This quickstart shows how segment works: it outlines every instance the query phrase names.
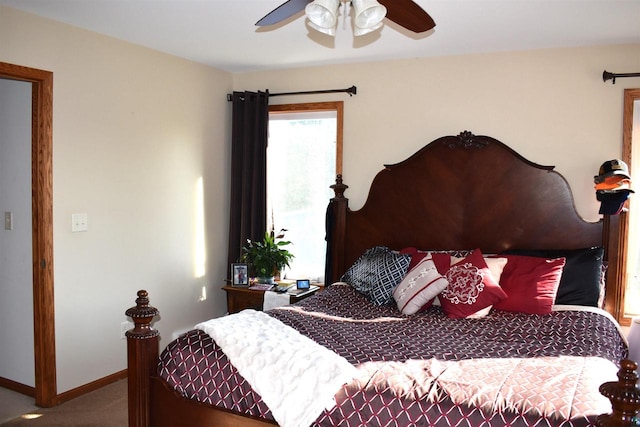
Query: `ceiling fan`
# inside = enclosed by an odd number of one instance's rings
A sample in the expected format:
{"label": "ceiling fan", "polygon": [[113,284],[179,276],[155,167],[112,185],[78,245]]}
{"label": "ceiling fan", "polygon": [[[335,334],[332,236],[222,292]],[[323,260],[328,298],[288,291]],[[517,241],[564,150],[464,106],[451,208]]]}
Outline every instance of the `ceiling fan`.
{"label": "ceiling fan", "polygon": [[[304,10],[305,11],[311,27],[326,34],[334,35],[340,5],[344,2],[344,7],[351,6],[354,10],[354,34],[359,35],[368,33],[382,26],[382,19],[386,18],[411,31],[418,33],[429,31],[436,25],[431,16],[412,0],[288,0],[270,12],[257,22],[255,26],[267,26],[276,24]],[[348,12],[343,12],[345,16]]]}

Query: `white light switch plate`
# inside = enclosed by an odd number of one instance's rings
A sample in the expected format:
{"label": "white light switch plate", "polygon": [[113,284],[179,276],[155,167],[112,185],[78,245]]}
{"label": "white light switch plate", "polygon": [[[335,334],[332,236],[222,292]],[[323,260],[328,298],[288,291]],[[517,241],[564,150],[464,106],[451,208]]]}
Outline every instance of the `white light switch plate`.
{"label": "white light switch plate", "polygon": [[7,230],[13,230],[13,213],[11,212],[4,212],[4,229]]}
{"label": "white light switch plate", "polygon": [[86,213],[77,213],[72,215],[72,232],[81,232],[88,231],[88,217]]}

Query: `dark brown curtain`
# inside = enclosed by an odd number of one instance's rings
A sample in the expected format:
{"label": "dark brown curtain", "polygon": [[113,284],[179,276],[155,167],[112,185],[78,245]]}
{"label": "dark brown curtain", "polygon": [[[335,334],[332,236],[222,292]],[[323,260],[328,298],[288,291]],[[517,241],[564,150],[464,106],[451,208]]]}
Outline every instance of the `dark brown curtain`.
{"label": "dark brown curtain", "polygon": [[237,261],[247,240],[261,240],[266,230],[266,160],[268,117],[268,91],[264,92],[232,92],[232,159],[231,170],[230,219],[228,257],[229,264]]}

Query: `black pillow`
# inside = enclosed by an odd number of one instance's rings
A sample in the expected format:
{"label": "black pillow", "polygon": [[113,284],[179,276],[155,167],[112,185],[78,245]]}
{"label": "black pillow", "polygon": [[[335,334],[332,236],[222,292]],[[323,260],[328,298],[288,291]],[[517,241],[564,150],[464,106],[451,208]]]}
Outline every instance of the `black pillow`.
{"label": "black pillow", "polygon": [[378,246],[366,250],[343,275],[340,280],[349,284],[365,296],[376,305],[386,305],[393,301],[392,294],[393,290],[399,282],[403,279],[407,272],[411,256],[407,254],[402,254],[383,246]]}
{"label": "black pillow", "polygon": [[523,255],[550,258],[562,258],[566,259],[556,297],[554,304],[591,306],[598,307],[604,252],[603,247],[594,247],[572,250],[511,250],[503,252],[506,254]]}

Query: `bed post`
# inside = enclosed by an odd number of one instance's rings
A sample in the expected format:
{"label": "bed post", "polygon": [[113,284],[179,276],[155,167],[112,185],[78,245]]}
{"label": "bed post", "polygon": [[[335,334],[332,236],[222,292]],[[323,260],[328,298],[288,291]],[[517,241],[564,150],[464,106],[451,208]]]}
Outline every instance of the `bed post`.
{"label": "bed post", "polygon": [[621,303],[624,297],[624,286],[625,280],[626,260],[622,255],[626,250],[626,240],[618,238],[626,234],[628,222],[625,217],[625,212],[618,215],[604,215],[603,222],[603,245],[605,248],[605,258],[608,264],[606,281],[605,308],[618,322],[622,323],[624,316],[624,308]]}
{"label": "bed post", "polygon": [[136,306],[128,309],[125,314],[133,319],[135,324],[134,328],[126,332],[127,344],[128,379],[128,413],[129,427],[150,427],[150,377],[156,373],[159,350],[159,333],[149,325],[154,317],[159,314],[157,309],[148,305],[149,301],[147,291],[141,290],[137,292]]}
{"label": "bed post", "polygon": [[344,193],[348,186],[343,183],[341,174],[336,175],[336,184],[329,186],[334,190],[335,196],[331,199],[327,209],[326,224],[327,253],[325,271],[325,284],[329,285],[337,280],[344,271],[344,262],[346,223],[346,214],[348,207],[348,199],[344,197]]}
{"label": "bed post", "polygon": [[640,408],[640,388],[637,387],[638,376],[636,372],[637,364],[629,359],[625,359],[621,361],[621,367],[617,375],[619,381],[608,382],[601,385],[599,389],[600,393],[609,399],[612,404],[612,413],[599,415],[596,422],[599,427],[628,426],[633,426],[638,425],[636,421],[636,416]]}

